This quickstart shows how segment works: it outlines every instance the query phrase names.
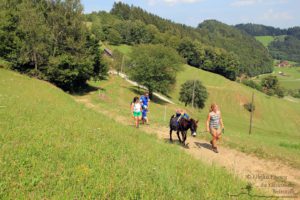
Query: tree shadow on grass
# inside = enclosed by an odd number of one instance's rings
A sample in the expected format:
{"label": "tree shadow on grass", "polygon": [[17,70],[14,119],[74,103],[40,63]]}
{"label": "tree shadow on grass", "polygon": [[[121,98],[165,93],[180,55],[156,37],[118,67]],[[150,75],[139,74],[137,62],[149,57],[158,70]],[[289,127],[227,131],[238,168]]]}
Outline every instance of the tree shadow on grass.
{"label": "tree shadow on grass", "polygon": [[[129,90],[138,95],[139,96],[143,95],[144,94],[146,90],[137,86],[132,86],[128,88],[130,89]],[[161,105],[164,105],[169,104],[169,103],[161,99],[154,95],[153,96],[151,100],[151,101]]]}
{"label": "tree shadow on grass", "polygon": [[105,89],[100,87],[92,86],[88,84],[86,84],[80,87],[75,90],[71,91],[69,91],[70,94],[74,96],[83,96],[92,92],[99,91],[97,90],[104,91],[105,91]]}

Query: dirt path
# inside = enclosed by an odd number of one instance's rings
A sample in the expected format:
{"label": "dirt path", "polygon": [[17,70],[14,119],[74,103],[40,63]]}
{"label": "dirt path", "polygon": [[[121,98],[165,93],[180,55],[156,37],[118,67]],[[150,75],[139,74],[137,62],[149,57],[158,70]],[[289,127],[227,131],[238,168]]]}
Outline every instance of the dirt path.
{"label": "dirt path", "polygon": [[[129,79],[127,75],[123,73],[115,71],[116,70],[113,70],[109,71],[109,73],[114,75],[118,75],[123,78],[129,83],[134,86],[137,86],[141,88],[146,89],[146,87],[138,84],[138,83],[133,81]],[[158,93],[154,92],[153,91],[153,95],[166,102],[171,104],[175,104],[175,103],[171,101],[171,100]]]}
{"label": "dirt path", "polygon": [[[202,140],[188,136],[187,141],[188,145],[182,149],[196,158],[210,165],[214,165],[223,167],[236,176],[248,182],[253,184],[254,187],[267,191],[268,195],[273,196],[276,200],[276,197],[284,197],[284,199],[300,199],[300,170],[292,168],[282,163],[274,161],[261,159],[254,156],[250,155],[231,149],[225,147],[219,146],[220,153],[217,154],[212,151],[210,145],[207,141]],[[88,95],[81,97],[75,97],[76,101],[84,104],[88,107],[113,118],[118,122],[127,125],[131,125],[134,123],[130,119],[116,114],[112,116],[112,113],[104,110],[90,102]],[[156,125],[145,126],[145,125],[141,126],[141,130],[151,134],[155,134],[161,139],[169,142],[169,129],[165,127],[161,127]],[[177,139],[176,133],[173,134],[173,139]],[[174,145],[178,144],[174,142]]]}

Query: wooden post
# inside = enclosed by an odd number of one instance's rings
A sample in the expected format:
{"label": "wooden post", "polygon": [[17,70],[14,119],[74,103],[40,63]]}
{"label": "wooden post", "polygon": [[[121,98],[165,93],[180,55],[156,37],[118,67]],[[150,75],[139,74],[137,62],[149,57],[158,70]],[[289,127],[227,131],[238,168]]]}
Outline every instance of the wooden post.
{"label": "wooden post", "polygon": [[249,134],[251,134],[252,130],[253,115],[253,107],[254,103],[253,105],[254,101],[254,91],[252,94],[251,108],[250,123]]}
{"label": "wooden post", "polygon": [[124,54],[122,58],[121,69],[121,73],[123,73],[123,69],[124,59]]}
{"label": "wooden post", "polygon": [[166,120],[166,112],[167,108],[165,104],[165,106],[164,119],[165,122]]}
{"label": "wooden post", "polygon": [[194,81],[193,87],[192,100],[192,106],[194,109],[194,103],[195,89],[195,79]]}

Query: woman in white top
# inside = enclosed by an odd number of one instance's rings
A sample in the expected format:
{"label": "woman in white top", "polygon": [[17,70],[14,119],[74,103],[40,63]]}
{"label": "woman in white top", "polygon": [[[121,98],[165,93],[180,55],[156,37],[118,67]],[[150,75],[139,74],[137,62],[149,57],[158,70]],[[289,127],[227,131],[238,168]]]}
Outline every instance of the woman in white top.
{"label": "woman in white top", "polygon": [[221,130],[224,129],[224,125],[222,119],[221,113],[219,109],[218,108],[217,104],[213,103],[211,106],[211,108],[207,118],[206,127],[207,131],[209,131],[213,138],[212,139],[210,142],[212,146],[213,151],[217,153],[218,153],[217,147],[216,145],[217,139],[218,141],[221,137]]}
{"label": "woman in white top", "polygon": [[142,114],[142,107],[140,101],[138,97],[134,97],[133,101],[131,105],[131,111],[133,116],[135,120],[135,124],[138,129],[139,126],[139,121],[141,120]]}

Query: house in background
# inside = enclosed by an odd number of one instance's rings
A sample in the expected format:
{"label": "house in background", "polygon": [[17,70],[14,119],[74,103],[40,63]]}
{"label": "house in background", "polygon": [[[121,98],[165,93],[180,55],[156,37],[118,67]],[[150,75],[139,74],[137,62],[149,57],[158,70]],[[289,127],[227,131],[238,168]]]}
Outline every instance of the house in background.
{"label": "house in background", "polygon": [[280,61],[277,66],[280,67],[290,67],[291,66],[289,62],[287,61]]}

